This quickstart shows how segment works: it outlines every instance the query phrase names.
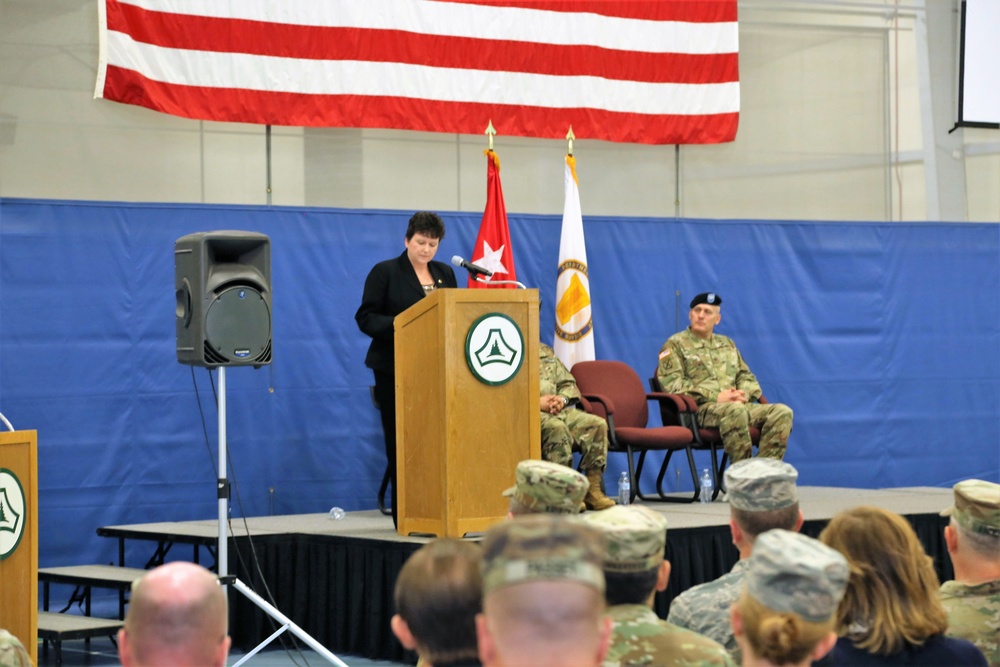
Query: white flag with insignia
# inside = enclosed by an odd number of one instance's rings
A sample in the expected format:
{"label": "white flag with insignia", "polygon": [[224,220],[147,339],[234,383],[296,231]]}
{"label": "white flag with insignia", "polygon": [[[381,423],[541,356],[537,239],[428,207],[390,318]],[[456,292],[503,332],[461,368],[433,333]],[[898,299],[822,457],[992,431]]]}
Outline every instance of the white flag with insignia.
{"label": "white flag with insignia", "polygon": [[553,349],[565,366],[571,369],[576,362],[594,360],[595,354],[589,277],[578,182],[575,166],[575,159],[570,153],[565,160],[565,198],[560,241],[555,310],[555,335]]}

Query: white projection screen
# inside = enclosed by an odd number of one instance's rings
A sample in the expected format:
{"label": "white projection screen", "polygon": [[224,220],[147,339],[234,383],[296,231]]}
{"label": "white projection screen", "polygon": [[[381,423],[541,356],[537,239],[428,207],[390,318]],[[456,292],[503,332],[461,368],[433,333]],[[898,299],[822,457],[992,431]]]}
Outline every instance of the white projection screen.
{"label": "white projection screen", "polygon": [[1000,128],[1000,0],[963,0],[960,45],[958,125],[967,126]]}

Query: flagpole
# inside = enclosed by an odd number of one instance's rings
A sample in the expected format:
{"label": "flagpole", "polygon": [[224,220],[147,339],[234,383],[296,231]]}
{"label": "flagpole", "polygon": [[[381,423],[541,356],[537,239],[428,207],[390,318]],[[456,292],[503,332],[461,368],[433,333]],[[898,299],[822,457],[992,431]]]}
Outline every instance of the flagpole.
{"label": "flagpole", "polygon": [[555,335],[553,349],[562,362],[570,369],[577,361],[587,361],[595,359],[591,297],[578,182],[576,172],[576,160],[573,154],[574,133],[570,125],[567,134],[567,154],[565,158],[564,183],[565,196],[559,248],[555,306]]}
{"label": "flagpole", "polygon": [[492,120],[490,119],[486,128],[485,133],[488,137],[488,151],[493,152],[494,150],[494,137],[496,134],[496,130],[492,124]]}
{"label": "flagpole", "polygon": [[[494,138],[497,132],[490,118],[485,132],[488,140],[488,146],[483,152],[487,162],[486,201],[478,234],[471,254],[472,262],[489,270],[491,274],[489,280],[478,280],[470,275],[467,285],[469,288],[492,287],[524,287],[517,280],[513,250],[511,244],[509,227],[500,179],[500,158],[494,150]],[[502,275],[506,280],[498,280]]]}

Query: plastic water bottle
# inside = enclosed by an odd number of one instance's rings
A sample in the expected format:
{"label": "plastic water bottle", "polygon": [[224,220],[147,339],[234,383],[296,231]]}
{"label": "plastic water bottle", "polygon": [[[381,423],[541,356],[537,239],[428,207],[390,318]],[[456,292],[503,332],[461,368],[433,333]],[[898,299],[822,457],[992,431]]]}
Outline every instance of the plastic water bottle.
{"label": "plastic water bottle", "polygon": [[345,512],[342,508],[334,506],[336,507],[331,508],[328,514],[328,519],[338,521],[344,519],[345,515]]}
{"label": "plastic water bottle", "polygon": [[700,491],[699,498],[701,503],[712,503],[713,487],[713,482],[712,477],[708,468],[705,468],[700,479]]}
{"label": "plastic water bottle", "polygon": [[631,498],[631,487],[627,472],[623,471],[620,475],[618,482],[618,505],[626,505],[630,504]]}

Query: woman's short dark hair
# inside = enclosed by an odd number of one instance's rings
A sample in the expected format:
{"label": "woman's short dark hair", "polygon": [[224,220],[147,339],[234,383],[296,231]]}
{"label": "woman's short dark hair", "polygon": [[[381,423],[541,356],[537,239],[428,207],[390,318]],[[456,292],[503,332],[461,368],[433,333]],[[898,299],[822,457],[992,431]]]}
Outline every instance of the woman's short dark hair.
{"label": "woman's short dark hair", "polygon": [[427,237],[434,239],[443,240],[445,233],[445,227],[443,221],[436,213],[424,211],[413,213],[409,221],[406,233],[406,239],[409,241],[415,234],[419,233]]}
{"label": "woman's short dark hair", "polygon": [[606,602],[610,606],[625,604],[643,604],[656,587],[659,571],[658,567],[638,572],[611,572],[605,571],[606,586],[605,593]]}

